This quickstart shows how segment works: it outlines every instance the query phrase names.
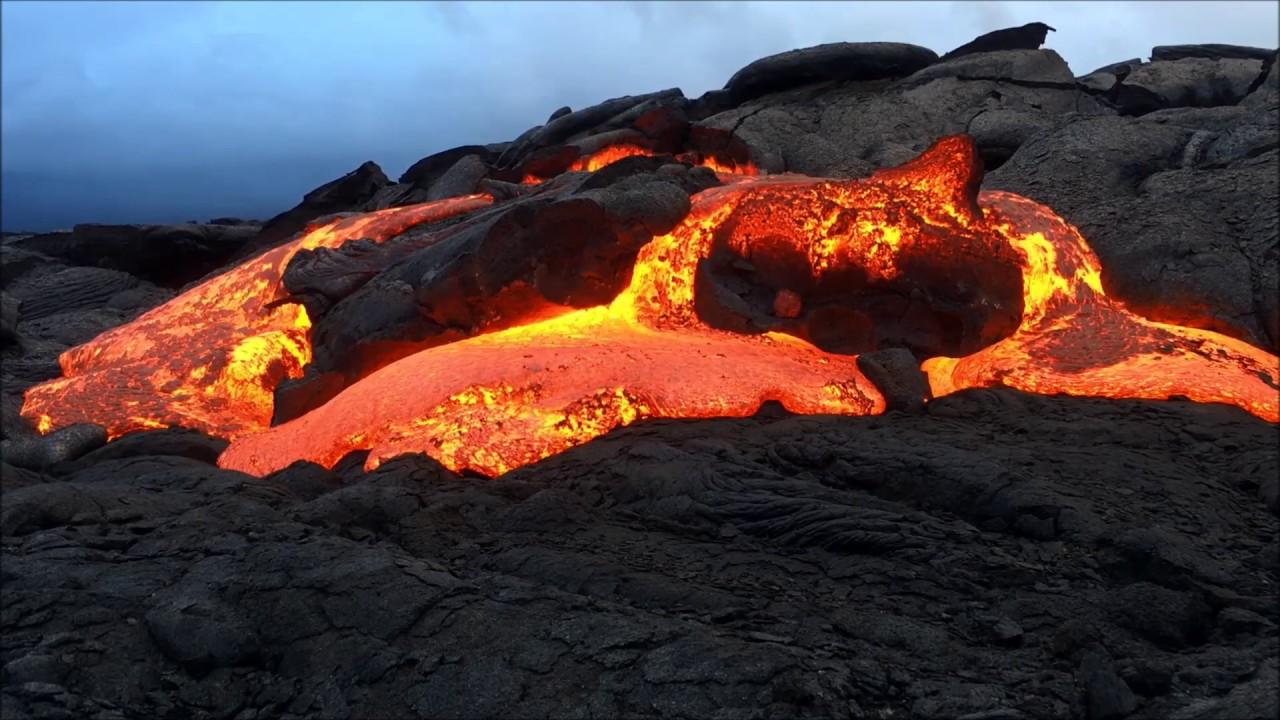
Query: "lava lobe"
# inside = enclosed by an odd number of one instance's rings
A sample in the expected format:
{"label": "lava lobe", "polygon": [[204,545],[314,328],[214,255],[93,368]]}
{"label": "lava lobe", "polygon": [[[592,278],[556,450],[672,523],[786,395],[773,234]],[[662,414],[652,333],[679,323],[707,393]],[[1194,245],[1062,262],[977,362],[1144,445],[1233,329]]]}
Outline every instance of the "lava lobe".
{"label": "lava lobe", "polygon": [[[308,313],[281,293],[281,275],[293,253],[361,238],[379,242],[415,224],[482,207],[492,200],[478,195],[376,213],[323,225],[62,356],[65,376],[29,390],[22,412],[46,431],[79,421],[105,424],[113,436],[145,427],[183,425],[233,439],[218,465],[262,476],[302,459],[331,466],[350,451],[367,450],[369,469],[400,453],[425,452],[450,468],[496,476],[645,418],[691,418],[749,415],[770,399],[797,413],[873,414],[885,411],[885,397],[859,370],[855,353],[905,346],[921,358],[935,396],[971,387],[1006,385],[1032,392],[1231,403],[1272,422],[1277,421],[1277,356],[1217,333],[1146,320],[1104,294],[1098,259],[1077,231],[1044,206],[1008,193],[978,192],[982,171],[971,139],[956,136],[942,139],[908,164],[858,180],[823,180],[794,175],[761,176],[739,166],[721,168],[723,185],[695,193],[683,222],[639,248],[625,290],[590,307],[565,307],[412,352],[372,369],[322,404],[272,428],[272,389],[312,361]],[[621,146],[578,161],[584,171],[619,158],[650,154],[645,148]]]}

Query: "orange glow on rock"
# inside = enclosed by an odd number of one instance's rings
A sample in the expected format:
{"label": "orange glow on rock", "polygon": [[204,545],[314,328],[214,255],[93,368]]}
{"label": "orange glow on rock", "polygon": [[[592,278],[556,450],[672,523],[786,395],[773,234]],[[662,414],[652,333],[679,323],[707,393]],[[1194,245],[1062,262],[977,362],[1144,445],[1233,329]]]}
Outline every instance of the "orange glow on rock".
{"label": "orange glow on rock", "polygon": [[[583,171],[594,172],[625,158],[632,157],[654,157],[661,154],[653,150],[630,143],[607,146],[595,152],[579,158],[570,165],[566,172]],[[694,153],[686,153],[675,157],[678,161],[705,167],[713,171],[725,182],[732,182],[741,178],[759,175],[759,171],[752,163],[742,163],[720,162],[715,157]],[[537,185],[549,179],[532,174],[525,174],[520,181],[524,185]]]}
{"label": "orange glow on rock", "polygon": [[578,160],[570,167],[570,171],[584,171],[593,172],[628,157],[651,157],[657,155],[654,151],[632,144],[620,144],[606,147]]}
{"label": "orange glow on rock", "polygon": [[[910,163],[860,180],[822,180],[793,175],[762,176],[741,172],[723,178],[728,184],[696,194],[684,222],[639,250],[629,286],[607,305],[571,311],[419,351],[368,374],[319,408],[268,430],[275,383],[299,375],[310,357],[309,320],[299,306],[276,303],[282,271],[295,251],[362,237],[386,238],[417,222],[488,203],[478,196],[374,213],[325,225],[184,294],[132,322],[63,355],[65,377],[29,390],[23,412],[44,432],[75,422],[105,423],[113,434],[156,425],[183,425],[233,439],[218,465],[262,476],[303,459],[331,466],[350,451],[369,450],[368,469],[402,453],[424,452],[451,468],[495,476],[646,418],[694,418],[750,415],[766,400],[776,400],[793,412],[862,415],[883,412],[886,401],[858,370],[855,356],[824,351],[804,339],[775,332],[747,334],[712,328],[698,313],[699,267],[722,250],[758,264],[778,257],[801,268],[800,286],[835,278],[833,287],[891,284],[939,264],[957,283],[983,267],[983,281],[1007,275],[1013,303],[1006,328],[965,358],[932,357],[923,364],[935,395],[1001,384],[1031,392],[1155,399],[1184,396],[1196,401],[1229,403],[1276,423],[1280,360],[1266,351],[1216,333],[1145,320],[1104,294],[1099,261],[1078,232],[1047,208],[1013,194],[977,191],[981,177],[971,139],[946,137]],[[778,317],[798,316],[807,302],[793,285],[772,288],[768,303]]]}
{"label": "orange glow on rock", "polygon": [[922,363],[936,397],[967,388],[1003,385],[1034,393],[1150,399],[1184,396],[1192,401],[1230,403],[1270,422],[1280,422],[1280,358],[1240,340],[1210,331],[1156,322],[1137,316],[1106,295],[1101,284],[1101,264],[1079,232],[1048,209],[1022,197],[1002,192],[983,192],[981,198],[993,231],[1016,249],[1023,258],[1024,314],[1020,327],[1011,336],[964,358],[933,358]]}
{"label": "orange glow on rock", "polygon": [[302,305],[281,302],[281,277],[292,256],[302,249],[337,248],[349,239],[366,238],[382,241],[415,225],[474,210],[492,203],[488,195],[472,195],[343,218],[306,229],[301,235],[191,289],[125,325],[107,331],[90,342],[67,350],[58,358],[64,376],[28,389],[22,412],[42,433],[80,421],[105,425],[111,438],[136,430],[180,426],[227,438],[268,427],[272,416],[274,387],[283,379],[301,377],[303,367],[311,361],[310,321]]}

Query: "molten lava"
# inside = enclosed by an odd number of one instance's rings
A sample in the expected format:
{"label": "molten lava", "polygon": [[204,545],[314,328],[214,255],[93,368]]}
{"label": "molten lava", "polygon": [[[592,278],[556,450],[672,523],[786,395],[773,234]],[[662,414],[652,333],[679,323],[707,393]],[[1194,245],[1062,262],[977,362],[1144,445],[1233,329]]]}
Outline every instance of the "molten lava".
{"label": "molten lava", "polygon": [[[594,172],[629,157],[654,157],[661,154],[654,150],[630,143],[613,144],[577,159],[568,167],[567,172]],[[705,167],[713,171],[724,181],[733,181],[743,177],[759,175],[758,169],[750,163],[741,164],[729,162],[722,162],[711,156],[698,153],[683,153],[674,158],[678,161]],[[526,174],[520,182],[525,185],[537,185],[548,179],[534,174]]]}
{"label": "molten lava", "polygon": [[310,321],[301,305],[280,303],[281,277],[290,259],[300,250],[339,246],[356,237],[382,241],[418,224],[436,221],[488,205],[493,199],[486,195],[470,195],[339,219],[308,229],[299,238],[264,253],[193,288],[127,324],[108,331],[87,343],[64,352],[59,358],[64,377],[33,387],[26,394],[22,411],[43,432],[74,423],[91,422],[104,425],[112,438],[134,430],[180,426],[227,438],[266,428],[271,423],[274,387],[286,377],[298,377],[311,358]]}
{"label": "molten lava", "polygon": [[[639,251],[629,286],[609,303],[419,351],[367,375],[315,410],[268,430],[275,384],[300,373],[310,356],[307,318],[300,307],[279,302],[281,272],[294,252],[359,237],[386,238],[413,224],[480,206],[489,199],[475,196],[349,218],[317,228],[62,356],[65,377],[29,390],[23,411],[45,431],[78,421],[105,424],[113,435],[145,427],[184,425],[234,439],[218,464],[262,476],[303,458],[329,467],[350,451],[367,450],[369,469],[398,454],[423,451],[451,468],[496,476],[644,418],[751,415],[764,400],[776,400],[793,412],[861,415],[883,412],[885,399],[857,369],[855,356],[824,351],[805,339],[781,332],[735,332],[711,326],[702,315],[700,276],[717,252],[757,266],[778,259],[792,269],[775,275],[767,310],[781,320],[801,316],[814,292],[829,300],[833,289],[901,288],[924,269],[979,314],[1004,303],[1009,324],[965,355],[928,359],[923,365],[935,394],[1002,384],[1032,392],[1231,403],[1271,422],[1280,421],[1277,356],[1221,334],[1145,320],[1103,292],[1099,262],[1078,232],[1043,206],[1009,193],[977,192],[981,177],[972,141],[962,136],[943,139],[914,161],[863,180],[817,180],[795,175],[757,176],[748,168],[713,166],[729,184],[696,194],[686,220]],[[584,170],[648,150],[625,146],[578,161]],[[972,293],[973,277],[998,284],[1011,277],[1010,292]]]}
{"label": "molten lava", "polygon": [[1150,321],[1130,312],[1105,294],[1101,284],[1101,264],[1078,231],[1043,206],[1010,193],[984,192],[981,196],[989,227],[1021,254],[1024,282],[1024,312],[1021,325],[1013,335],[964,358],[933,358],[922,363],[935,397],[966,388],[1003,385],[1034,393],[1154,399],[1184,396],[1193,401],[1231,403],[1271,422],[1280,421],[1280,361],[1277,356],[1236,339],[1210,331]]}

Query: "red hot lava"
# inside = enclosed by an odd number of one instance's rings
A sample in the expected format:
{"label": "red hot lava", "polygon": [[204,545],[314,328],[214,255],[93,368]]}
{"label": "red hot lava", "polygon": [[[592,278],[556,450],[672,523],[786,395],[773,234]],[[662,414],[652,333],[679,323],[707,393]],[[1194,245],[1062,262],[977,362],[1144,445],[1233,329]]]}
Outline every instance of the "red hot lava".
{"label": "red hot lava", "polygon": [[[366,376],[324,405],[288,423],[263,431],[271,415],[271,388],[285,376],[296,376],[309,357],[306,315],[294,306],[272,304],[284,265],[295,250],[362,236],[326,226],[201,286],[138,319],[62,356],[65,378],[31,389],[23,413],[39,420],[42,431],[81,420],[106,424],[114,434],[141,427],[181,423],[235,439],[218,464],[262,476],[302,458],[330,466],[351,450],[370,450],[367,468],[403,452],[424,452],[451,468],[494,475],[537,460],[643,418],[741,416],[774,399],[796,413],[874,414],[884,410],[884,398],[856,369],[856,357],[823,351],[803,339],[779,333],[742,334],[709,327],[695,309],[696,271],[718,240],[745,256],[785,251],[803,258],[814,281],[855,268],[873,281],[891,281],[923,255],[1007,263],[1021,273],[1021,322],[1013,332],[965,358],[932,358],[923,364],[935,394],[1000,383],[1032,392],[1231,403],[1269,421],[1277,422],[1277,356],[1217,333],[1148,321],[1129,312],[1102,290],[1099,262],[1077,231],[1040,204],[1007,193],[979,193],[974,149],[967,137],[943,138],[913,162],[860,181],[826,181],[794,176],[745,177],[695,196],[691,212],[678,228],[651,241],[637,257],[630,286],[610,303],[420,351]],[[786,313],[796,312],[798,298],[779,292]],[[190,352],[160,356],[157,350],[179,344]],[[484,201],[466,197],[438,214]],[[375,214],[342,222],[375,222]]]}

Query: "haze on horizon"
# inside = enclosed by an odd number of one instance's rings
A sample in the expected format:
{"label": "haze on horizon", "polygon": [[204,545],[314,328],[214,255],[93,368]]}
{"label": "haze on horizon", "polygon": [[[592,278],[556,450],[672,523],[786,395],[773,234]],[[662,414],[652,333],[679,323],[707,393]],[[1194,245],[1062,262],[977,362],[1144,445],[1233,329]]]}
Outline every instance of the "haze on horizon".
{"label": "haze on horizon", "polygon": [[755,59],[786,50],[837,41],[895,41],[922,45],[942,53],[988,31],[1040,20],[1056,28],[1044,45],[1060,53],[1078,76],[1109,63],[1148,55],[1153,45],[1212,42],[1276,48],[1280,11],[1276,2],[750,2],[514,2],[47,2],[4,0],[0,5],[0,153],[0,215],[4,230],[48,231],[83,222],[180,222],[223,216],[265,218],[289,208],[311,189],[373,159],[393,179],[419,158],[450,147],[510,140],[564,104],[579,109],[613,97],[679,86],[691,98],[721,86],[734,72]]}

